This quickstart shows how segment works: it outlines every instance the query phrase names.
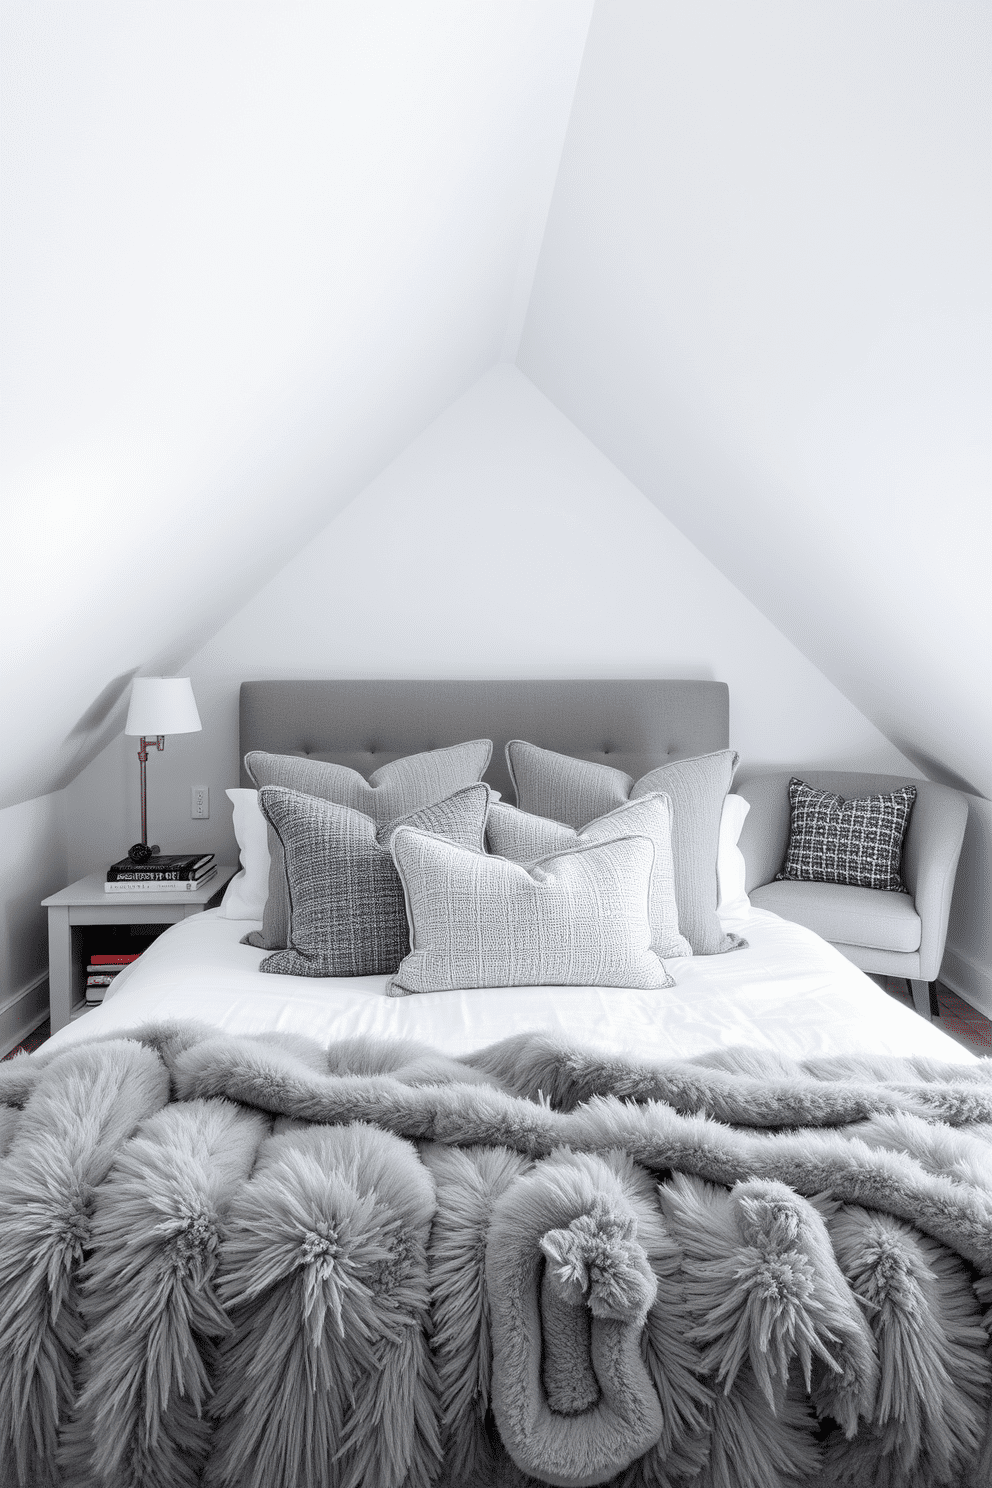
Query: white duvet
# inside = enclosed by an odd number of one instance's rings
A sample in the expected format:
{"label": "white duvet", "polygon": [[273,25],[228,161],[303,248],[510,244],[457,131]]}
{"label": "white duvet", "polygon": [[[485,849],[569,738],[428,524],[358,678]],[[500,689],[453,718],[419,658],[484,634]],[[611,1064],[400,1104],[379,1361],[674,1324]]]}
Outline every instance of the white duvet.
{"label": "white duvet", "polygon": [[259,923],[223,918],[217,910],[196,915],[171,927],[116,981],[104,1004],[53,1035],[49,1048],[153,1020],[189,1017],[235,1034],[287,1031],[307,1035],[324,1045],[359,1032],[416,1039],[458,1056],[522,1030],[545,1029],[606,1052],[653,1057],[688,1057],[722,1046],[742,1044],[774,1049],[792,1057],[859,1052],[926,1055],[969,1063],[976,1058],[926,1021],[882,992],[869,978],[810,930],[754,909],[745,922],[733,926],[747,937],[750,948],[721,955],[666,962],[677,986],[665,991],[569,987],[533,987],[436,993],[396,999],[385,997],[386,978],[309,979],[259,973],[265,953],[239,944],[240,938]]}

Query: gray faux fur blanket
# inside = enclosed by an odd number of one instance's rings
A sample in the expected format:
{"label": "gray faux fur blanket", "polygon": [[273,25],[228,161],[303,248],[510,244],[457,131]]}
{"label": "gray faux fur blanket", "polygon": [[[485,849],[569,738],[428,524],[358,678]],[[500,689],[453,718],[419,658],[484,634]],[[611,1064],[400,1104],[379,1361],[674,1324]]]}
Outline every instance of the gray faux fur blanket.
{"label": "gray faux fur blanket", "polygon": [[563,1046],[541,1035],[518,1036],[459,1061],[410,1044],[355,1040],[326,1049],[294,1037],[229,1038],[205,1027],[171,1024],[19,1058],[0,1066],[0,1483],[32,1488],[409,1488],[611,1483],[616,1488],[829,1488],[987,1488],[992,1479],[990,1320],[992,1297],[992,1061],[960,1066],[923,1060],[819,1059],[798,1064],[748,1049],[643,1066]]}

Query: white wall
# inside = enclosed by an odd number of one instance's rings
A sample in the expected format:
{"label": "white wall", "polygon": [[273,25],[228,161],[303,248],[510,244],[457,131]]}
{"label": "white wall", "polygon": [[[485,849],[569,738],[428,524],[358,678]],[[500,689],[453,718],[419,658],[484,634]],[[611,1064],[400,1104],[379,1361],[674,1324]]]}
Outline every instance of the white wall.
{"label": "white wall", "polygon": [[992,1020],[992,871],[992,802],[982,798],[968,796],[969,816],[959,865],[948,931],[948,942],[941,977]]}
{"label": "white wall", "polygon": [[519,357],[520,368],[863,713],[932,775],[992,796],[992,474],[989,470],[992,90],[987,83],[992,7],[980,0],[832,0],[828,5],[779,0],[599,0],[593,17]]}
{"label": "white wall", "polygon": [[66,884],[65,792],[58,792],[0,810],[0,1054],[8,1050],[47,1013],[47,918],[40,901]]}
{"label": "white wall", "polygon": [[[229,854],[233,847],[223,787],[237,783],[237,689],[244,678],[285,676],[398,677],[680,676],[717,678],[731,685],[732,742],[749,763],[821,764],[916,772],[880,734],[671,523],[516,370],[504,365],[483,377],[273,579],[193,659],[189,667],[205,731],[168,740],[165,754],[149,759],[150,830],[164,848],[203,846]],[[138,836],[136,742],[119,738],[70,785],[70,849],[75,872],[117,855]],[[211,786],[211,821],[189,820],[189,789],[194,783]]]}
{"label": "white wall", "polygon": [[[94,759],[67,791],[72,872],[119,854],[137,835],[135,744],[118,735],[130,675],[191,665],[206,727],[149,762],[152,826],[166,846],[231,847],[221,789],[236,777],[236,684],[247,675],[713,675],[731,682],[734,741],[749,761],[907,767],[891,739],[934,774],[992,790],[987,488],[981,326],[988,306],[985,45],[991,12],[976,0],[837,0],[828,6],[722,0],[599,0],[520,352],[521,365],[571,420],[508,370],[471,386],[496,359],[514,355],[591,11],[576,0],[428,0],[423,4],[135,7],[120,0],[35,5],[13,1],[4,12],[4,106],[10,465],[1,536],[12,561],[3,590],[1,803],[38,797]],[[962,955],[983,954],[988,906],[973,898],[957,920]],[[41,863],[58,857],[50,810],[29,799]],[[212,786],[211,821],[188,819],[189,785]],[[979,884],[988,841],[968,846]],[[466,387],[467,397],[408,443]]]}
{"label": "white wall", "polygon": [[12,0],[4,6],[0,88],[3,139],[4,463],[0,542],[10,558],[0,592],[1,806],[63,785],[120,728],[131,675],[175,671],[222,622],[483,371],[516,348],[591,10],[591,0],[363,0],[363,4],[199,2],[135,5],[129,0]]}

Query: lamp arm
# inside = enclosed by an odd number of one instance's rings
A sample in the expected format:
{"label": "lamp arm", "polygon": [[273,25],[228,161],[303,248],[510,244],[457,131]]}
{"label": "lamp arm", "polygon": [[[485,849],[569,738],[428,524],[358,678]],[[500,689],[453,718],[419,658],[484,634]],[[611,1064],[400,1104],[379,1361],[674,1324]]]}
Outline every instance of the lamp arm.
{"label": "lamp arm", "polygon": [[160,751],[164,750],[165,744],[165,735],[156,736],[141,736],[139,740],[138,756],[140,769],[141,825],[141,847],[151,853],[157,852],[157,845],[149,849],[147,839],[147,800],[146,767],[149,746],[153,744]]}

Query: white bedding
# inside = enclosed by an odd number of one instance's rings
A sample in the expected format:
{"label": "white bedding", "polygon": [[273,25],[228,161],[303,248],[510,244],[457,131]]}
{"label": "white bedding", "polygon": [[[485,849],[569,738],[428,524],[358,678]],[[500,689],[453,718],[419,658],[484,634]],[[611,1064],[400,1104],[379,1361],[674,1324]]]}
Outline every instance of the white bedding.
{"label": "white bedding", "polygon": [[868,977],[812,932],[764,911],[754,910],[738,928],[751,943],[745,951],[666,962],[677,984],[673,990],[644,992],[623,989],[534,987],[437,993],[390,1000],[384,993],[386,978],[308,979],[262,974],[257,969],[266,952],[240,945],[240,937],[259,923],[224,918],[217,910],[194,916],[170,928],[117,980],[104,1004],[53,1035],[49,1048],[152,1020],[191,1018],[237,1034],[289,1031],[310,1036],[324,1045],[360,1032],[416,1039],[458,1056],[525,1029],[548,1029],[603,1051],[653,1057],[688,1057],[722,1046],[744,1044],[777,1050],[791,1057],[859,1052],[926,1055],[969,1063],[976,1057],[875,986]]}

